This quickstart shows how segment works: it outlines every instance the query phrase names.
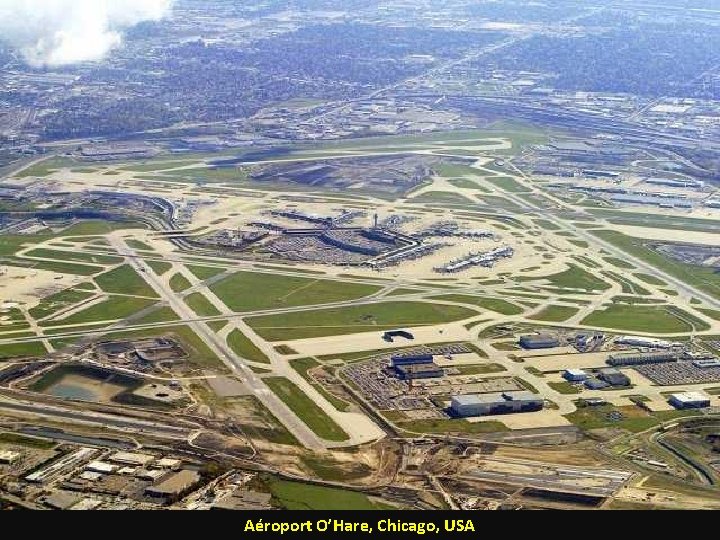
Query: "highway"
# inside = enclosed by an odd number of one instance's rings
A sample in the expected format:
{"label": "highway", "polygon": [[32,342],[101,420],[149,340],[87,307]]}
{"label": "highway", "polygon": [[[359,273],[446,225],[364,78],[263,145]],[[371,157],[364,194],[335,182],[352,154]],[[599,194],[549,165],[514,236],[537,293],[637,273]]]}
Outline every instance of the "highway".
{"label": "highway", "polygon": [[111,245],[138,273],[182,319],[231,370],[239,376],[249,391],[261,401],[284,426],[293,434],[302,445],[310,449],[320,450],[326,447],[325,443],[299,419],[293,411],[268,388],[265,384],[223,340],[219,339],[215,333],[205,322],[197,320],[195,314],[179,295],[174,292],[148,267],[143,264],[135,253],[119,235],[108,235],[108,240]]}

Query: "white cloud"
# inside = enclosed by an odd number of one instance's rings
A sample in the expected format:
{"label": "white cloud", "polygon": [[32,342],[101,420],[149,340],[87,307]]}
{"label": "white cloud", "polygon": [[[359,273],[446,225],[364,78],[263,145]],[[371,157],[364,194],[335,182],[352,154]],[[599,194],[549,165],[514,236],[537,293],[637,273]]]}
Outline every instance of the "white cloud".
{"label": "white cloud", "polygon": [[111,50],[122,43],[122,31],[144,21],[159,20],[170,12],[174,0],[0,0],[0,38],[21,52],[27,63],[36,66],[55,66],[102,59]]}

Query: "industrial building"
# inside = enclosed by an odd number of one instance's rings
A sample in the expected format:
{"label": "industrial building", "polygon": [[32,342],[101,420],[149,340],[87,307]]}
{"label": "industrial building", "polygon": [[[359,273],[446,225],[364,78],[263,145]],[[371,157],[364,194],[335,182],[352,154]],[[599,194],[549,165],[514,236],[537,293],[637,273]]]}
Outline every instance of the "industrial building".
{"label": "industrial building", "polygon": [[433,355],[429,354],[419,354],[415,355],[405,355],[393,356],[391,359],[391,364],[392,368],[397,368],[401,366],[413,365],[428,364],[432,364],[434,360]]}
{"label": "industrial building", "polygon": [[628,366],[654,364],[673,362],[677,361],[679,356],[677,353],[665,350],[663,351],[644,353],[614,353],[609,355],[607,363],[612,366]]}
{"label": "industrial building", "polygon": [[6,450],[7,451],[0,451],[0,464],[7,465],[11,465],[20,459],[21,455],[20,453]]}
{"label": "industrial building", "polygon": [[604,368],[599,371],[598,378],[606,383],[611,386],[620,387],[630,386],[631,382],[628,376],[624,374],[620,371],[614,368]]}
{"label": "industrial building", "polygon": [[146,466],[155,461],[155,456],[151,455],[132,453],[120,452],[112,455],[107,459],[113,463],[118,463],[123,465],[138,466]]}
{"label": "industrial building", "polygon": [[720,359],[716,358],[710,359],[697,359],[692,362],[695,367],[703,369],[710,368],[715,368],[720,367]]}
{"label": "industrial building", "polygon": [[616,344],[635,346],[636,347],[653,348],[668,349],[672,347],[671,343],[667,341],[653,338],[638,336],[620,336],[615,339]]}
{"label": "industrial building", "polygon": [[198,472],[189,470],[182,470],[171,475],[157,485],[146,488],[144,493],[149,497],[166,499],[167,500],[177,500],[192,489],[200,480],[200,476]]}
{"label": "industrial building", "polygon": [[588,374],[584,371],[580,369],[567,369],[563,374],[563,378],[570,382],[583,382],[589,378]]}
{"label": "industrial building", "polygon": [[556,348],[560,346],[560,342],[558,338],[550,335],[532,335],[530,336],[522,336],[519,341],[520,346],[524,349],[532,350],[535,349],[541,349]]}
{"label": "industrial building", "polygon": [[528,392],[504,392],[506,393],[476,394],[453,396],[451,403],[451,413],[458,417],[470,417],[539,411],[544,408],[544,401],[542,397]]}
{"label": "industrial building", "polygon": [[682,409],[705,408],[710,406],[711,400],[709,396],[700,392],[689,392],[670,395],[669,403],[678,409]]}
{"label": "industrial building", "polygon": [[601,390],[609,387],[610,386],[607,382],[600,380],[596,378],[589,378],[584,382],[584,386],[589,390]]}
{"label": "industrial building", "polygon": [[439,366],[431,362],[432,363],[400,365],[394,368],[395,373],[400,380],[411,380],[435,378],[440,378],[444,376],[444,370]]}

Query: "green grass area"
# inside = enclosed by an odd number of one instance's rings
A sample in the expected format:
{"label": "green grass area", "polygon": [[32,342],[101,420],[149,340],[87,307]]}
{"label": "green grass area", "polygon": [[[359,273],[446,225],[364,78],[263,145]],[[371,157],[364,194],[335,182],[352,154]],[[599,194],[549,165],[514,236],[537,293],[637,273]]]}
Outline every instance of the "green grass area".
{"label": "green grass area", "polygon": [[716,298],[720,298],[720,275],[713,268],[693,265],[671,259],[646,247],[641,239],[629,236],[616,231],[603,230],[599,231],[592,231],[593,234],[612,244],[633,256],[671,275],[687,284],[701,289]]}
{"label": "green grass area", "polygon": [[512,193],[530,193],[532,190],[510,177],[489,177],[484,179],[485,181],[505,191]]}
{"label": "green grass area", "polygon": [[714,233],[720,232],[720,222],[713,219],[691,218],[689,217],[651,214],[640,212],[631,212],[619,210],[601,209],[591,209],[589,212],[614,224],[635,226],[664,229],[668,230],[695,231]]}
{"label": "green grass area", "polygon": [[465,178],[453,178],[448,180],[448,183],[460,189],[471,189],[476,190],[485,191],[485,188],[473,181]]}
{"label": "green grass area", "polygon": [[616,267],[621,269],[634,270],[635,266],[628,262],[624,260],[614,257],[603,257],[603,260]]}
{"label": "green grass area", "polygon": [[605,309],[591,314],[582,321],[584,325],[615,329],[625,331],[633,331],[653,333],[676,333],[691,332],[692,326],[686,321],[699,322],[706,328],[707,325],[688,313],[677,308],[671,311],[668,306],[635,305],[623,304],[613,304]]}
{"label": "green grass area", "polygon": [[233,351],[241,357],[254,362],[268,364],[270,363],[270,359],[258,348],[254,344],[251,340],[244,335],[240,330],[236,329],[228,334],[227,342]]}
{"label": "green grass area", "polygon": [[198,160],[161,160],[146,162],[120,167],[118,170],[130,172],[152,172],[176,169],[176,168],[195,164],[198,164]]}
{"label": "green grass area", "polygon": [[127,245],[131,248],[137,250],[150,252],[154,251],[152,247],[141,241],[132,239],[126,241]]}
{"label": "green grass area", "polygon": [[373,285],[299,277],[293,277],[261,273],[239,272],[211,286],[211,290],[231,309],[236,312],[263,310],[278,308],[329,303],[358,299],[380,291],[381,287]]}
{"label": "green grass area", "polygon": [[533,316],[528,317],[528,319],[551,322],[560,322],[565,321],[578,313],[579,309],[569,306],[553,305],[549,305]]}
{"label": "green grass area", "polygon": [[56,443],[47,440],[14,433],[0,432],[0,444],[7,444],[43,450],[48,450],[55,447]]}
{"label": "green grass area", "polygon": [[[609,405],[594,407],[581,407],[576,411],[564,416],[573,424],[584,430],[607,428],[618,428],[627,430],[634,433],[642,432],[660,424],[678,418],[701,415],[700,411],[674,411],[650,412],[634,405],[617,407]],[[620,421],[614,421],[608,418],[608,414],[615,411],[622,413],[623,417]]]}
{"label": "green grass area", "polygon": [[355,480],[359,480],[368,477],[373,471],[371,467],[359,460],[349,463],[346,461],[340,462],[316,456],[303,456],[301,459],[302,463],[316,476],[324,480],[338,482],[343,482],[347,483]]}
{"label": "green grass area", "polygon": [[221,315],[223,313],[215,307],[203,294],[198,292],[190,295],[185,298],[186,303],[199,317],[209,317]]}
{"label": "green grass area", "polygon": [[411,433],[432,434],[473,434],[492,433],[508,431],[508,429],[502,422],[496,421],[470,422],[464,419],[431,419],[427,420],[416,420],[396,423],[399,428]]}
{"label": "green grass area", "polygon": [[546,278],[551,285],[558,288],[579,289],[590,291],[603,291],[612,287],[604,281],[596,277],[582,268],[574,264],[570,264],[568,270],[554,275],[549,276]]}
{"label": "green grass area", "polygon": [[147,266],[151,268],[153,272],[159,276],[162,276],[172,268],[172,264],[160,261],[146,261]]}
{"label": "green grass area", "polygon": [[71,288],[62,291],[45,298],[35,307],[30,309],[29,312],[34,319],[39,320],[54,314],[62,310],[95,296],[95,293]]}
{"label": "green grass area", "polygon": [[[544,230],[557,231],[562,230],[559,226],[550,221],[543,219],[535,219],[534,222],[537,226]],[[573,236],[573,233],[565,232],[562,236]]]}
{"label": "green grass area", "polygon": [[577,385],[569,383],[571,382],[561,381],[563,382],[548,382],[548,386],[549,386],[554,390],[561,394],[567,395],[572,394],[578,394],[582,392],[582,388]]}
{"label": "green grass area", "polygon": [[227,326],[228,322],[229,321],[210,321],[206,323],[215,333],[218,333]]}
{"label": "green grass area", "polygon": [[320,366],[322,364],[311,358],[304,358],[300,359],[290,360],[289,364],[294,369],[316,389],[320,393],[324,396],[326,400],[332,404],[336,409],[343,412],[347,411],[350,405],[345,401],[338,398],[328,391],[318,382],[313,378],[309,371]]}
{"label": "green grass area", "polygon": [[161,307],[151,313],[133,321],[134,324],[148,324],[166,322],[172,322],[179,321],[180,318],[171,307]]}
{"label": "green grass area", "polygon": [[114,221],[92,220],[86,220],[73,225],[63,231],[57,236],[101,236],[117,230],[136,229],[144,229],[146,225],[131,221]]}
{"label": "green grass area", "polygon": [[713,319],[714,320],[720,321],[720,310],[707,309],[701,308],[697,308],[698,311]]}
{"label": "green grass area", "polygon": [[4,344],[0,344],[0,360],[4,360],[21,357],[41,357],[46,355],[47,351],[43,343],[37,341],[35,342],[18,343]]}
{"label": "green grass area", "polygon": [[13,258],[2,262],[9,266],[17,266],[58,273],[85,276],[91,276],[103,271],[105,268],[98,266],[91,266],[82,264],[56,261],[48,261],[17,258]]}
{"label": "green grass area", "polygon": [[452,369],[457,369],[460,375],[468,376],[473,375],[489,374],[498,373],[506,371],[506,368],[499,364],[495,363],[487,363],[483,364],[463,365],[452,366]]}
{"label": "green grass area", "polygon": [[23,255],[27,257],[49,259],[65,262],[75,261],[80,262],[101,265],[115,265],[121,263],[124,259],[117,257],[77,252],[52,250],[43,248],[39,248],[27,252]]}
{"label": "green grass area", "polygon": [[344,441],[348,439],[348,435],[313,401],[307,396],[293,383],[285,377],[268,377],[263,380],[273,392],[314,432],[323,439],[330,441]]}
{"label": "green grass area", "polygon": [[382,331],[400,327],[438,324],[463,320],[475,316],[478,312],[463,307],[419,302],[386,302],[377,304],[350,306],[338,308],[297,312],[254,317],[248,319],[248,323],[265,339],[272,341],[283,341],[308,337],[319,337],[350,334],[359,332]]}
{"label": "green grass area", "polygon": [[636,304],[662,304],[666,301],[651,298],[647,298],[632,296],[621,295],[615,297],[612,299],[613,303]]}
{"label": "green grass area", "polygon": [[475,305],[484,309],[509,316],[522,314],[523,309],[515,304],[501,299],[480,297],[457,294],[451,295],[444,295],[432,297],[433,299],[469,305]]}
{"label": "green grass area", "polygon": [[386,509],[386,505],[373,502],[363,493],[346,490],[278,480],[271,480],[270,489],[274,499],[278,505],[287,510],[320,510],[325,511],[348,510],[379,510]]}
{"label": "green grass area", "polygon": [[589,243],[583,240],[569,239],[567,241],[575,246],[580,248],[582,249],[586,249],[590,247]]}
{"label": "green grass area", "polygon": [[606,271],[601,274],[615,281],[621,285],[622,293],[626,295],[636,295],[647,296],[651,295],[650,291],[633,281],[614,272]]}
{"label": "green grass area", "polygon": [[109,293],[122,294],[141,296],[152,298],[157,298],[157,294],[154,291],[136,271],[129,265],[124,265],[120,267],[100,275],[95,280],[102,290]]}
{"label": "green grass area", "polygon": [[224,268],[212,267],[192,265],[188,265],[187,268],[194,276],[203,281],[210,279],[216,276],[225,272],[227,270]]}
{"label": "green grass area", "polygon": [[172,290],[177,293],[182,292],[192,287],[191,282],[180,273],[176,273],[170,280],[169,283]]}
{"label": "green grass area", "polygon": [[107,300],[91,306],[68,317],[61,320],[50,322],[42,322],[43,326],[69,325],[102,321],[113,321],[126,318],[154,304],[155,301],[150,299],[122,296],[110,296]]}
{"label": "green grass area", "polygon": [[427,191],[408,200],[413,203],[441,203],[463,205],[469,205],[474,204],[474,202],[460,194],[454,192],[438,191]]}
{"label": "green grass area", "polygon": [[643,273],[634,273],[634,277],[648,284],[658,286],[667,286],[667,283],[664,281],[651,275]]}

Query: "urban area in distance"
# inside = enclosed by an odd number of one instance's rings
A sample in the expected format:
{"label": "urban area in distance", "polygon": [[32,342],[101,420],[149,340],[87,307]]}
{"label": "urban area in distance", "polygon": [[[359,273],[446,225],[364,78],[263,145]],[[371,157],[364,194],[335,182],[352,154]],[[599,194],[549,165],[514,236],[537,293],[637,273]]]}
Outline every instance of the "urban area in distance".
{"label": "urban area in distance", "polygon": [[720,6],[716,0],[495,0],[116,0],[0,0],[0,509],[143,510],[311,510],[720,509]]}

